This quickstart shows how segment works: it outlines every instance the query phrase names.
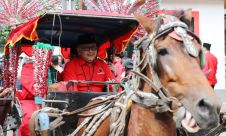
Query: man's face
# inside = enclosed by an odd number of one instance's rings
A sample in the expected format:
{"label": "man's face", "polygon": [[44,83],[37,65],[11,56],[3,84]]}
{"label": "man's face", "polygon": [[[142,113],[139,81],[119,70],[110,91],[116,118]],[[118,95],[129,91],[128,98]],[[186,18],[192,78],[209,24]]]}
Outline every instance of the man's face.
{"label": "man's face", "polygon": [[78,56],[79,56],[88,63],[92,63],[95,59],[97,55],[97,47],[96,43],[89,43],[87,44],[83,44],[79,45],[78,49],[77,47]]}

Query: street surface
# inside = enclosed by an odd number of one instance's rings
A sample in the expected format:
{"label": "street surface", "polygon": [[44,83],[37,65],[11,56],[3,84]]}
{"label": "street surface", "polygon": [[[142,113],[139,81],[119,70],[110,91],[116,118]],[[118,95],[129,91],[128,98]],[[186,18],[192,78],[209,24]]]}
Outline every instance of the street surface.
{"label": "street surface", "polygon": [[222,102],[226,102],[226,89],[217,89],[215,90],[219,98],[220,98]]}

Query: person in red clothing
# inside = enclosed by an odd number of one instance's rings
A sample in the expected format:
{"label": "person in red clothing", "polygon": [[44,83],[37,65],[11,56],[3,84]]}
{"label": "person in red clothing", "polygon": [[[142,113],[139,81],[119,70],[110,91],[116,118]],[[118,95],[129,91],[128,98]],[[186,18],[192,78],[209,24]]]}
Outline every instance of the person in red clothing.
{"label": "person in red clothing", "polygon": [[122,59],[120,57],[116,56],[114,56],[113,64],[110,65],[115,69],[116,74],[115,72],[114,76],[115,74],[115,79],[118,83],[119,82],[122,80],[124,71],[125,71],[125,68],[122,64]]}
{"label": "person in red clothing", "polygon": [[[114,81],[114,76],[111,70],[105,62],[97,58],[97,53],[98,47],[94,37],[90,35],[86,35],[84,36],[80,36],[78,39],[79,43],[76,47],[75,52],[76,52],[76,56],[74,57],[65,65],[63,73],[63,81],[75,80],[96,81],[110,81],[108,80]],[[81,91],[102,92],[105,86],[102,84],[86,84],[78,83],[74,88],[75,91]]]}
{"label": "person in red clothing", "polygon": [[33,76],[34,78],[33,69],[33,64],[32,59],[28,59],[23,65],[22,67],[21,76],[21,82],[22,90],[18,90],[16,93],[16,96],[19,98],[22,109],[23,119],[21,124],[19,128],[19,136],[31,136],[30,130],[29,129],[29,125],[28,125],[30,118],[33,113],[33,112],[37,110],[36,106],[34,102],[34,97],[35,91],[33,86],[35,82]]}
{"label": "person in red clothing", "polygon": [[217,68],[217,64],[218,62],[216,57],[210,52],[211,44],[207,43],[203,43],[204,50],[205,54],[205,62],[206,60],[204,68],[202,69],[204,73],[205,73],[210,84],[213,88],[214,88],[214,87],[217,82],[216,76]]}

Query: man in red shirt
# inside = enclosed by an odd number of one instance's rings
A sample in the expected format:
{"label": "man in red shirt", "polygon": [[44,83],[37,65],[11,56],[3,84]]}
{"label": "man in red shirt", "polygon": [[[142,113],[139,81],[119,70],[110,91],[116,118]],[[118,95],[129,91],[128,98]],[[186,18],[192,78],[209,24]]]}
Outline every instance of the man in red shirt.
{"label": "man in red shirt", "polygon": [[217,66],[217,58],[210,52],[211,44],[207,43],[205,43],[203,44],[205,55],[205,65],[203,69],[203,72],[207,74],[207,78],[211,86],[214,88],[214,87],[217,82],[216,76]]}
{"label": "man in red shirt", "polygon": [[[80,36],[78,40],[79,40],[79,44],[76,47],[76,56],[74,57],[65,65],[63,73],[63,81],[75,80],[96,81],[103,81],[114,80],[114,76],[112,72],[108,66],[105,62],[97,58],[97,53],[98,47],[97,45],[94,37],[85,35],[87,36]],[[75,91],[85,91],[98,92],[102,92],[104,88],[104,84],[89,84],[79,83],[74,87]]]}

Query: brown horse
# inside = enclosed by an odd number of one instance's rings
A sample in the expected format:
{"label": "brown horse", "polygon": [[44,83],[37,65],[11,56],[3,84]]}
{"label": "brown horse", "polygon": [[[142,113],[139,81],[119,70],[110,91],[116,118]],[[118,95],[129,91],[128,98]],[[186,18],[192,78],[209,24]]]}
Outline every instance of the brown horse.
{"label": "brown horse", "polygon": [[[200,65],[202,52],[201,49],[201,43],[197,37],[189,30],[189,25],[191,21],[191,10],[181,11],[176,13],[174,17],[170,16],[161,16],[156,19],[151,19],[141,16],[136,16],[137,19],[144,28],[148,34],[147,43],[145,40],[141,41],[143,47],[138,47],[141,53],[139,57],[143,61],[136,67],[139,67],[141,72],[135,75],[140,78],[137,90],[141,90],[145,93],[152,93],[157,95],[161,99],[165,98],[160,96],[158,90],[165,90],[162,94],[169,93],[163,96],[171,96],[171,98],[175,98],[181,103],[185,110],[183,110],[181,118],[185,118],[182,122],[183,126],[188,130],[192,131],[198,127],[205,129],[209,129],[215,127],[219,121],[218,116],[220,105],[219,100],[203,74]],[[144,106],[138,102],[133,102],[131,108],[128,121],[126,121],[124,135],[135,136],[176,136],[176,126],[173,117],[172,109],[165,112],[151,112],[150,107]],[[94,135],[97,136],[104,136],[109,135],[110,119],[108,116],[99,126]],[[156,85],[150,81],[157,82],[159,78],[160,85]],[[85,128],[84,128],[76,135],[81,135]],[[88,113],[92,112],[93,111],[88,111]],[[80,120],[81,123],[84,120]]]}

